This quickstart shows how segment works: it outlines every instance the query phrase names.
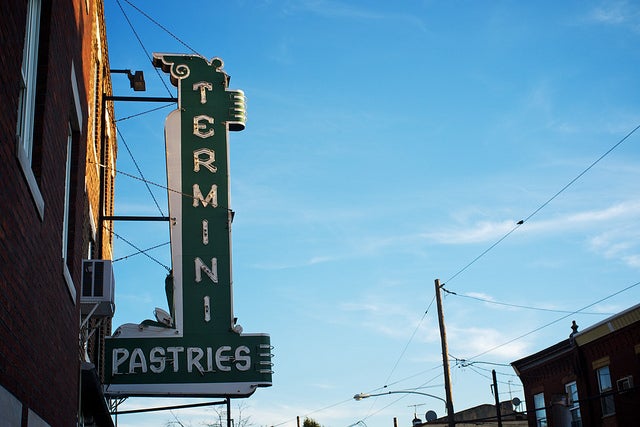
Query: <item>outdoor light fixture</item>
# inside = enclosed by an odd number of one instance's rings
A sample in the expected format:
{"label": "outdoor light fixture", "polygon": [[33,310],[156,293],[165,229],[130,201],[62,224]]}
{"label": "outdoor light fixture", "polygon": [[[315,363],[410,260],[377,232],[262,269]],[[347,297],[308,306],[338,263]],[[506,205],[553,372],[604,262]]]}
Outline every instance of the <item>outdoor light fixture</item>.
{"label": "outdoor light fixture", "polygon": [[422,395],[437,399],[441,401],[446,404],[446,400],[437,396],[426,393],[410,390],[401,390],[397,391],[390,391],[382,393],[371,394],[363,393],[358,393],[352,397],[357,401],[359,401],[367,398],[392,394],[415,394]]}
{"label": "outdoor light fixture", "polygon": [[135,91],[146,91],[146,86],[143,71],[137,71],[133,72],[128,69],[111,69],[110,72],[112,73],[127,74],[130,82],[130,87]]}

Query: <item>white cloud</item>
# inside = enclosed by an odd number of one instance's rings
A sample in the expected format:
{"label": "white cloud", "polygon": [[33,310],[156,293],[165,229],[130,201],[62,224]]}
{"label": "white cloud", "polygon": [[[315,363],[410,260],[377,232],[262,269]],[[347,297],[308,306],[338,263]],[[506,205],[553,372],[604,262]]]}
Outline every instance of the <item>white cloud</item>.
{"label": "white cloud", "polygon": [[605,25],[626,27],[630,28],[634,31],[640,31],[640,11],[636,5],[625,0],[615,0],[602,2],[599,6],[592,9],[587,16],[587,21]]}
{"label": "white cloud", "polygon": [[[536,221],[535,217],[531,219],[522,226],[519,232],[529,233],[534,232],[538,235],[542,233],[556,233],[563,230],[568,231],[578,229],[588,229],[603,223],[611,227],[611,221],[636,220],[640,214],[640,200],[630,200],[603,209],[580,212],[557,217],[547,220]],[[504,220],[500,221],[479,221],[469,226],[465,225],[455,228],[451,228],[438,232],[421,234],[425,239],[438,243],[447,244],[461,244],[491,242],[503,236],[516,226],[516,220]]]}
{"label": "white cloud", "polygon": [[627,2],[614,1],[616,2],[608,2],[592,10],[589,16],[591,20],[600,23],[615,25],[623,24],[627,19],[627,12],[628,14]]}
{"label": "white cloud", "polygon": [[447,329],[450,333],[448,339],[449,346],[451,354],[462,354],[471,357],[478,354],[483,354],[489,352],[486,357],[488,359],[515,360],[529,353],[529,343],[524,340],[519,340],[508,342],[513,338],[507,336],[502,332],[494,329],[474,327],[464,328],[453,326],[448,326]]}
{"label": "white cloud", "polygon": [[477,222],[468,228],[453,228],[437,232],[422,234],[422,237],[434,242],[444,244],[461,244],[478,243],[490,241],[496,239],[504,234],[514,227],[515,222],[511,220],[498,222],[486,221],[481,221]]}

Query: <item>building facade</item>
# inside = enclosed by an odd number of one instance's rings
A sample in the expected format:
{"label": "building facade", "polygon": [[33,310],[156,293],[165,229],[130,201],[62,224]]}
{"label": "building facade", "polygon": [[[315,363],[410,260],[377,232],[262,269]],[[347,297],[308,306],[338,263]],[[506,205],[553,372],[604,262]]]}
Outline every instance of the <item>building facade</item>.
{"label": "building facade", "polygon": [[[38,0],[7,0],[0,14],[0,87],[2,100],[0,107],[0,272],[0,424],[8,426],[33,426],[112,425],[98,377],[86,345],[96,321],[81,315],[83,259],[111,257],[111,235],[101,219],[112,212],[113,174],[115,162],[116,148],[112,114],[103,109],[103,94],[111,94],[102,0],[72,0],[61,2]],[[98,329],[111,327],[103,320]]]}
{"label": "building facade", "polygon": [[550,347],[512,363],[523,384],[530,427],[621,427],[637,425],[639,419],[640,395],[633,381],[640,381],[640,305],[637,305],[579,332],[578,327],[574,322],[570,337]]}
{"label": "building facade", "polygon": [[[498,419],[496,405],[484,404],[456,412],[454,415],[455,426],[460,427],[472,427],[480,425],[488,427],[494,426],[513,427],[527,427],[527,422],[523,413],[516,411],[511,401],[500,402],[500,422]],[[444,416],[422,424],[418,418],[418,424],[414,419],[413,427],[443,426],[449,426],[448,416]]]}

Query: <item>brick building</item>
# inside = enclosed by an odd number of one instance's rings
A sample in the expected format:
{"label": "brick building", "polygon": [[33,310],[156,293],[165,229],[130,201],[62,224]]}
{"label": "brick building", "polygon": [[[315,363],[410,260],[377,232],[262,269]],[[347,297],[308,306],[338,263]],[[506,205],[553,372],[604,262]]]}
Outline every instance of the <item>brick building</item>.
{"label": "brick building", "polygon": [[[6,0],[0,14],[0,164],[0,358],[0,426],[33,426],[112,425],[98,377],[85,348],[85,339],[110,328],[109,322],[83,318],[81,311],[83,259],[111,257],[111,236],[107,228],[101,228],[103,216],[112,213],[113,168],[104,168],[99,165],[114,165],[116,153],[113,112],[103,111],[102,95],[111,93],[102,0],[45,1],[41,0]],[[88,326],[100,326],[96,334]]]}
{"label": "brick building", "polygon": [[640,303],[580,332],[575,322],[572,327],[573,331],[569,338],[539,352],[511,363],[523,383],[530,427],[623,427],[637,425],[640,418],[640,394],[633,381],[640,381]]}

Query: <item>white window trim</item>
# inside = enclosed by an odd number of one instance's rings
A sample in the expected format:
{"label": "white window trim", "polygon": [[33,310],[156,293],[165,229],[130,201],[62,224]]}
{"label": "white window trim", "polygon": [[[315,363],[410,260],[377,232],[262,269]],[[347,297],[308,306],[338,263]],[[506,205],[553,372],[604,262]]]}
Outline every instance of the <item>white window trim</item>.
{"label": "white window trim", "polygon": [[68,125],[68,133],[66,151],[65,174],[65,189],[63,218],[62,241],[62,256],[63,274],[66,285],[73,303],[76,304],[77,300],[77,292],[70,272],[68,266],[67,254],[68,250],[70,196],[72,149],[74,128],[81,133],[83,121],[80,101],[74,62],[72,60],[71,67],[71,82],[73,98],[73,110],[70,116],[70,121]]}
{"label": "white window trim", "polygon": [[63,273],[66,284],[74,304],[76,303],[76,290],[68,266],[68,261],[67,256],[69,240],[69,215],[70,201],[71,179],[71,171],[73,132],[71,124],[69,124],[66,151],[65,171],[64,204],[62,231],[62,255]]}
{"label": "white window trim", "polygon": [[2,414],[2,421],[6,423],[5,425],[17,426],[21,425],[22,419],[22,403],[12,394],[0,385],[0,414]]}
{"label": "white window trim", "polygon": [[32,169],[33,132],[35,116],[35,107],[38,53],[41,7],[41,0],[30,0],[28,4],[27,19],[25,30],[25,41],[23,49],[23,58],[21,68],[21,86],[17,128],[17,157],[40,217],[44,219],[44,210],[45,204]]}
{"label": "white window trim", "polygon": [[[565,391],[567,394],[568,401],[567,402],[572,418],[573,423],[573,414],[577,412],[577,419],[580,420],[582,419],[579,399],[580,398],[577,387],[577,381],[572,381],[565,384]],[[571,391],[572,388],[575,388],[577,399],[578,400],[574,400]]]}
{"label": "white window trim", "polygon": [[29,408],[28,415],[28,420],[27,426],[30,427],[50,427],[50,424],[49,424],[45,421],[33,411]]}

